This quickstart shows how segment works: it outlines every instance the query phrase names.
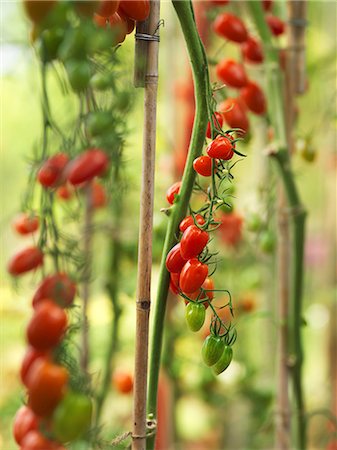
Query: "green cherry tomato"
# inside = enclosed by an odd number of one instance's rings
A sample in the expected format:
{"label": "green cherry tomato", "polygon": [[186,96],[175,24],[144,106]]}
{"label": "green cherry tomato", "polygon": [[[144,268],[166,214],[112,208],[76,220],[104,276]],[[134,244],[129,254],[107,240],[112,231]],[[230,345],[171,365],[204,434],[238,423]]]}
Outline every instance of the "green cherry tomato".
{"label": "green cherry tomato", "polygon": [[95,89],[102,91],[106,90],[112,87],[114,82],[113,78],[111,74],[101,73],[98,72],[92,77],[90,81],[90,85]]}
{"label": "green cherry tomato", "polygon": [[57,407],[53,415],[53,431],[56,439],[62,442],[67,442],[72,441],[80,437],[90,428],[92,415],[92,403],[89,397],[80,393],[68,392],[64,397]]}
{"label": "green cherry tomato", "polygon": [[100,135],[105,133],[110,127],[112,123],[112,118],[111,113],[104,111],[97,111],[89,114],[87,118],[87,128],[88,132],[92,137]]}
{"label": "green cherry tomato", "polygon": [[206,312],[205,306],[201,303],[199,303],[189,302],[186,307],[185,312],[185,316],[187,324],[191,331],[195,332],[199,331],[202,326],[203,326],[205,319],[205,310]]}
{"label": "green cherry tomato", "polygon": [[44,62],[49,62],[57,58],[59,48],[63,40],[64,34],[64,30],[61,28],[51,28],[43,31],[40,36],[40,46],[39,51],[41,58]]}
{"label": "green cherry tomato", "polygon": [[91,76],[91,72],[89,63],[85,61],[72,60],[67,62],[65,67],[67,72],[70,84],[74,91],[78,92],[86,89],[89,83]]}
{"label": "green cherry tomato", "polygon": [[62,44],[59,49],[58,53],[59,57],[62,61],[66,61],[72,59],[84,60],[86,56],[89,31],[89,29],[84,24],[83,26],[69,29],[66,33],[63,40]]}
{"label": "green cherry tomato", "polygon": [[208,335],[203,344],[202,351],[202,356],[204,363],[208,366],[213,366],[220,358],[224,350],[225,344],[223,338],[213,335]]}
{"label": "green cherry tomato", "polygon": [[254,232],[258,232],[261,228],[263,224],[263,223],[259,214],[255,213],[250,216],[249,216],[246,223],[247,223],[247,227],[249,231]]}
{"label": "green cherry tomato", "polygon": [[232,360],[233,354],[232,347],[226,345],[222,354],[218,361],[212,366],[212,369],[215,375],[219,375],[220,374],[225,370],[227,369],[230,364]]}
{"label": "green cherry tomato", "polygon": [[268,254],[272,253],[275,247],[275,237],[273,233],[271,231],[267,230],[262,233],[261,234],[259,243],[260,247],[263,252]]}

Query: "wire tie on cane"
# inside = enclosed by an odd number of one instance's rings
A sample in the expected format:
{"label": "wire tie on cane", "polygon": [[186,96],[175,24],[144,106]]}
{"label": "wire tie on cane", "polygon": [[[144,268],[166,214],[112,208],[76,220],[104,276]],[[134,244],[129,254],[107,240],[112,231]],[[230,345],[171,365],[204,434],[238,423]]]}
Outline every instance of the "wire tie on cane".
{"label": "wire tie on cane", "polygon": [[302,18],[293,18],[288,21],[289,24],[298,27],[307,27],[308,25],[308,21],[306,19]]}
{"label": "wire tie on cane", "polygon": [[136,33],[135,35],[135,39],[138,40],[149,41],[153,41],[160,42],[160,36],[156,34],[161,26],[164,26],[164,21],[162,18],[158,23],[156,29],[155,29],[153,34],[141,33]]}

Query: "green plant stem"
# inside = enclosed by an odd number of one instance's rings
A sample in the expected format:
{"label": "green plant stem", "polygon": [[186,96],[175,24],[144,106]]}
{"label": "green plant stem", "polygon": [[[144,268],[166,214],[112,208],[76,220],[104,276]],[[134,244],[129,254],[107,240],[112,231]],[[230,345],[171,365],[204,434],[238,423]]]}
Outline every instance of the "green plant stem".
{"label": "green plant stem", "polygon": [[292,226],[293,237],[291,277],[291,290],[288,323],[289,334],[288,339],[288,362],[292,379],[294,398],[294,406],[296,417],[295,445],[298,450],[306,450],[306,434],[305,411],[302,380],[303,350],[301,330],[302,324],[302,303],[303,289],[305,224],[306,212],[302,205],[291,166],[290,156],[287,147],[287,138],[285,120],[285,113],[283,96],[284,90],[284,82],[279,65],[278,51],[271,46],[272,38],[266,23],[260,2],[247,2],[249,8],[265,47],[267,72],[269,109],[270,119],[274,127],[275,133],[276,149],[271,154],[272,159],[276,164],[286,194]]}
{"label": "green plant stem", "polygon": [[[208,102],[210,91],[207,63],[203,47],[198,34],[194,18],[192,6],[190,1],[178,1],[172,1],[177,14],[183,31],[191,63],[195,87],[196,112],[189,150],[179,196],[170,210],[169,221],[167,229],[159,275],[157,297],[154,305],[152,329],[150,340],[150,352],[147,415],[156,419],[157,403],[157,394],[165,311],[170,277],[165,265],[166,255],[175,242],[175,238],[179,224],[186,213],[195,178],[195,172],[193,168],[193,160],[201,154],[204,143],[208,118]],[[147,441],[147,450],[154,449],[155,436],[150,436]]]}

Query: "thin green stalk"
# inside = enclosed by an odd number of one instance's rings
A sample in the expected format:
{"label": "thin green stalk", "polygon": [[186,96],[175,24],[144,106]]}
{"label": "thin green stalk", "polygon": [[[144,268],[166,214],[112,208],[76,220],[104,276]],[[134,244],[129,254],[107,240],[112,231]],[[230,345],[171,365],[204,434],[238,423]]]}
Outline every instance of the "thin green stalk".
{"label": "thin green stalk", "polygon": [[[186,213],[195,178],[195,172],[193,168],[193,160],[201,154],[204,143],[208,118],[208,103],[210,96],[210,87],[208,73],[207,60],[195,23],[192,5],[190,1],[178,1],[172,1],[177,14],[183,31],[191,63],[195,87],[196,113],[190,144],[189,151],[181,186],[180,195],[170,210],[169,222],[166,234],[159,276],[157,297],[154,305],[152,329],[150,340],[150,355],[147,412],[149,417],[156,418],[157,414],[157,394],[164,322],[169,281],[169,274],[165,266],[166,255],[175,242],[175,236],[180,222]],[[147,450],[154,449],[155,436],[150,436],[147,441]]]}

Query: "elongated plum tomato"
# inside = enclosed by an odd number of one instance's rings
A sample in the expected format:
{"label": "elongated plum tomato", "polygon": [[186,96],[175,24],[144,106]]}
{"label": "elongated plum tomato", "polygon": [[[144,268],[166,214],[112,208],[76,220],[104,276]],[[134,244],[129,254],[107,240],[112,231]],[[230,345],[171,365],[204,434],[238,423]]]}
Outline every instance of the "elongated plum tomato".
{"label": "elongated plum tomato", "polygon": [[243,104],[241,99],[233,98],[228,98],[219,105],[220,110],[223,115],[226,122],[231,128],[239,128],[246,132],[249,130],[249,121],[245,110],[245,106]]}
{"label": "elongated plum tomato", "polygon": [[43,254],[38,247],[29,247],[14,255],[10,260],[7,267],[9,273],[14,276],[17,276],[27,272],[35,269],[43,264]]}
{"label": "elongated plum tomato", "polygon": [[179,285],[179,281],[180,273],[170,273],[170,288],[171,292],[175,295],[178,295],[180,291]]}
{"label": "elongated plum tomato", "polygon": [[51,415],[56,407],[63,397],[65,393],[69,377],[67,370],[62,366],[43,360],[37,360],[32,366],[29,372],[28,381],[28,405],[36,415],[43,417],[47,417]]}
{"label": "elongated plum tomato", "polygon": [[270,15],[269,14],[266,18],[266,20],[271,32],[274,36],[279,36],[283,34],[285,30],[285,24],[281,19],[276,16]]}
{"label": "elongated plum tomato", "polygon": [[[209,155],[204,155],[197,158],[193,161],[193,167],[196,172],[202,176],[208,177],[212,175],[212,159]],[[215,167],[216,165],[216,160],[215,162]]]}
{"label": "elongated plum tomato", "polygon": [[42,351],[47,350],[57,345],[63,337],[67,324],[67,316],[64,310],[49,299],[43,299],[36,308],[34,313],[27,327],[27,340],[31,346],[38,350]]}
{"label": "elongated plum tomato", "polygon": [[221,61],[217,64],[216,69],[216,74],[219,79],[224,83],[230,87],[235,88],[242,88],[247,84],[248,80],[245,70],[243,65],[231,59],[228,59]]}
{"label": "elongated plum tomato", "polygon": [[49,354],[48,352],[44,351],[39,351],[32,347],[28,347],[25,354],[21,364],[20,373],[20,377],[23,384],[27,387],[28,378],[28,374],[30,369],[35,361],[39,359],[48,359],[50,355]]}
{"label": "elongated plum tomato", "polygon": [[206,149],[206,152],[209,157],[224,160],[228,160],[232,158],[234,154],[233,147],[233,145],[230,138],[228,137],[223,136],[219,136],[209,144]]}
{"label": "elongated plum tomato", "polygon": [[43,435],[43,434],[36,430],[32,430],[26,435],[22,441],[21,445],[20,450],[66,450],[65,447],[55,441],[50,440]]}
{"label": "elongated plum tomato", "polygon": [[116,45],[121,43],[125,40],[126,34],[127,36],[128,26],[126,20],[123,18],[116,12],[111,17],[110,15],[108,24],[113,34],[113,45]]}
{"label": "elongated plum tomato", "polygon": [[224,350],[225,343],[224,339],[219,336],[217,336],[210,334],[205,340],[202,347],[202,356],[204,363],[208,366],[213,366],[220,358]]}
{"label": "elongated plum tomato", "polygon": [[[223,118],[220,112],[215,112],[213,118],[212,116],[213,128],[213,133],[216,132],[217,129],[222,128],[223,124]],[[206,137],[210,139],[212,138],[211,131],[211,125],[209,121],[208,123],[206,133]]]}
{"label": "elongated plum tomato", "polygon": [[196,332],[200,330],[203,325],[205,321],[205,315],[206,310],[204,304],[200,303],[189,302],[186,306],[185,313],[185,318],[188,325],[191,331]]}
{"label": "elongated plum tomato", "polygon": [[90,201],[92,208],[97,209],[106,206],[107,202],[107,197],[105,189],[103,185],[96,182],[93,182],[91,188]]}
{"label": "elongated plum tomato", "polygon": [[214,31],[219,35],[224,38],[234,42],[241,43],[247,39],[248,35],[246,28],[243,22],[236,16],[232,14],[228,13],[218,14],[214,23]]}
{"label": "elongated plum tomato", "polygon": [[24,405],[20,407],[15,416],[13,424],[13,435],[16,442],[20,445],[23,439],[27,433],[33,430],[38,430],[38,420],[36,416],[31,409]]}
{"label": "elongated plum tomato", "polygon": [[241,89],[240,95],[243,100],[250,111],[258,115],[263,115],[266,111],[266,99],[264,94],[262,90],[258,84],[254,82],[249,82],[245,87]]}
{"label": "elongated plum tomato", "polygon": [[180,252],[183,259],[188,260],[195,257],[201,253],[201,252],[207,244],[208,240],[209,240],[209,236],[207,232],[202,230],[194,225],[190,225],[184,232],[180,244]]}
{"label": "elongated plum tomato", "polygon": [[97,11],[97,14],[105,18],[107,18],[113,15],[117,10],[119,6],[120,1],[118,0],[101,0],[100,5]]}
{"label": "elongated plum tomato", "polygon": [[26,14],[31,21],[38,24],[47,16],[57,3],[56,0],[48,0],[50,1],[42,0],[24,0],[23,3],[24,9]]}
{"label": "elongated plum tomato", "polygon": [[241,44],[241,48],[242,54],[244,58],[247,62],[258,64],[263,62],[264,58],[263,48],[262,47],[261,42],[254,38],[253,37],[249,37],[245,42]]}
{"label": "elongated plum tomato", "polygon": [[64,273],[56,273],[56,274],[45,277],[39,286],[34,295],[32,303],[35,309],[43,299],[50,299],[62,307],[66,307],[70,306],[73,302],[76,292],[76,284]]}
{"label": "elongated plum tomato", "polygon": [[166,198],[168,202],[168,203],[172,205],[174,202],[176,195],[178,195],[181,187],[181,181],[177,181],[179,182],[175,182],[167,191],[166,194]]}
{"label": "elongated plum tomato", "polygon": [[201,263],[197,258],[193,258],[188,260],[184,266],[180,274],[179,280],[179,284],[181,289],[184,293],[190,293],[194,292],[201,287],[206,278],[208,274],[208,265]]}
{"label": "elongated plum tomato", "polygon": [[189,226],[194,225],[194,218],[195,218],[195,220],[199,225],[203,225],[205,224],[205,220],[202,215],[198,214],[197,214],[193,217],[192,215],[190,215],[184,218],[181,222],[179,226],[180,231],[183,232],[189,227]]}
{"label": "elongated plum tomato", "polygon": [[225,345],[225,347],[222,354],[217,362],[212,366],[212,370],[215,375],[219,375],[220,374],[227,369],[230,364],[232,360],[233,354],[232,347]]}
{"label": "elongated plum tomato", "polygon": [[124,371],[119,370],[114,372],[112,381],[117,391],[123,394],[127,394],[133,391],[133,378],[129,373]]}
{"label": "elongated plum tomato", "polygon": [[135,27],[135,21],[126,15],[125,14],[119,7],[117,11],[121,18],[126,21],[127,27],[127,34],[131,34]]}
{"label": "elongated plum tomato", "polygon": [[64,170],[69,160],[68,156],[63,153],[58,153],[45,161],[42,165],[38,173],[37,178],[40,183],[45,187],[54,187],[62,182],[63,178]]}
{"label": "elongated plum tomato", "polygon": [[77,185],[86,182],[91,181],[94,177],[102,175],[106,170],[108,166],[109,162],[108,156],[106,154],[103,150],[97,148],[93,148],[85,151],[76,158],[70,163],[69,169],[67,173],[67,178],[69,182],[73,185]]}
{"label": "elongated plum tomato", "polygon": [[166,267],[169,272],[174,273],[179,273],[182,269],[186,262],[186,260],[182,258],[180,251],[180,243],[178,243],[171,249],[167,255],[166,262]]}
{"label": "elongated plum tomato", "polygon": [[39,217],[33,214],[22,213],[16,217],[13,222],[12,225],[16,232],[22,235],[30,234],[38,230],[39,224]]}
{"label": "elongated plum tomato", "polygon": [[121,0],[119,8],[123,11],[125,15],[132,19],[136,21],[144,21],[149,16],[150,8],[150,4],[149,0]]}

